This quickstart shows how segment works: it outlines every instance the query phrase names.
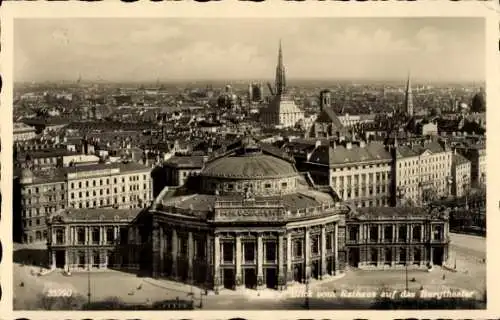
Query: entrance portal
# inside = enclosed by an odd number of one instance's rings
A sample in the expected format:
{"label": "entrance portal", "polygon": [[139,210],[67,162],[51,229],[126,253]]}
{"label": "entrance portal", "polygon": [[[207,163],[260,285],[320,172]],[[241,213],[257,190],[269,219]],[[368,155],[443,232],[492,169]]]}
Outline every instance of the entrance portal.
{"label": "entrance portal", "polygon": [[274,289],[278,288],[277,287],[277,277],[276,268],[266,268],[265,273],[265,280],[267,288]]}
{"label": "entrance portal", "polygon": [[349,250],[349,266],[354,267],[358,267],[359,261],[359,248],[352,248],[350,249]]}
{"label": "entrance portal", "polygon": [[443,261],[443,259],[444,251],[442,247],[435,247],[437,248],[433,248],[433,255],[432,260],[434,265],[442,265]]}
{"label": "entrance portal", "polygon": [[244,269],[244,273],[243,275],[244,279],[243,280],[246,288],[253,289],[255,289],[257,285],[257,281],[256,272],[254,268],[247,268],[249,269]]}
{"label": "entrance portal", "polygon": [[320,275],[319,268],[319,261],[317,260],[313,261],[312,264],[311,277],[315,279],[319,279],[319,273]]}
{"label": "entrance portal", "polygon": [[302,264],[296,264],[294,265],[293,276],[293,281],[301,283],[303,280],[303,271]]}
{"label": "entrance portal", "polygon": [[224,288],[233,290],[235,287],[235,273],[233,269],[223,269],[223,284]]}
{"label": "entrance portal", "polygon": [[63,251],[56,251],[55,255],[56,261],[56,268],[64,268],[65,264],[66,264],[65,257],[65,252]]}

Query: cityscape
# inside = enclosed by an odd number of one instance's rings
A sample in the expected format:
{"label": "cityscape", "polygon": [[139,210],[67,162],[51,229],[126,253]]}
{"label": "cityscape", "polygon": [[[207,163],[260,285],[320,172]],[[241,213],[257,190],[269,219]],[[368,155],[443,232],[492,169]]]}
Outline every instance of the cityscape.
{"label": "cityscape", "polygon": [[25,19],[14,22],[14,35],[13,168],[14,310],[237,310],[393,309],[486,309],[486,121],[484,19],[475,18],[407,18],[255,19],[80,19]]}

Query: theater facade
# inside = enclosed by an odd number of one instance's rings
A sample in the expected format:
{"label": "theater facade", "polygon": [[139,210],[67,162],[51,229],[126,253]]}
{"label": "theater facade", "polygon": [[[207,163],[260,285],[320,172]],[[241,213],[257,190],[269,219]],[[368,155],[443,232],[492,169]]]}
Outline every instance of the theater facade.
{"label": "theater facade", "polygon": [[199,175],[190,177],[183,187],[172,190],[166,187],[147,210],[143,210],[129,225],[129,244],[130,262],[139,268],[138,272],[155,277],[164,277],[215,290],[249,288],[255,289],[270,288],[282,290],[294,282],[307,282],[313,279],[320,280],[343,273],[347,266],[380,268],[395,267],[403,263],[410,263],[415,267],[427,267],[433,262],[441,264],[447,259],[448,225],[446,213],[439,208],[432,211],[422,208],[356,208],[348,206],[339,199],[333,189],[315,186],[310,177],[297,171],[291,157],[247,137],[233,148],[207,161]]}
{"label": "theater facade", "polygon": [[448,258],[449,232],[448,213],[445,207],[424,208],[410,207],[385,207],[361,208],[350,205],[340,199],[332,188],[316,186],[308,174],[302,174],[297,171],[291,158],[277,150],[246,137],[228,150],[206,161],[199,175],[192,175],[180,188],[165,187],[148,208],[130,211],[110,208],[62,210],[48,218],[48,252],[51,267],[75,272],[101,270],[109,268],[122,269],[157,278],[168,278],[213,290],[249,288],[255,289],[270,288],[282,290],[294,283],[325,279],[342,273],[349,268],[381,269],[402,267],[426,268],[433,264],[444,264]]}

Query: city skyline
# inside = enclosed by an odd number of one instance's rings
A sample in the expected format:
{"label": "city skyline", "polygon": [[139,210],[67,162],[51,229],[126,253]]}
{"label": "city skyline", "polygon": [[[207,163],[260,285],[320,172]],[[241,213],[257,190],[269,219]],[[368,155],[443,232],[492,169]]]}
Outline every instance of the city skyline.
{"label": "city skyline", "polygon": [[283,43],[284,62],[290,82],[297,80],[385,80],[406,79],[409,70],[416,81],[459,82],[483,82],[485,77],[485,51],[484,20],[477,18],[400,18],[244,19],[126,19],[25,19],[15,21],[14,36],[14,73],[16,82],[75,81],[80,77],[87,81],[103,80],[113,82],[191,81],[211,79],[217,81],[228,79],[235,80],[271,79],[274,75],[279,41]]}

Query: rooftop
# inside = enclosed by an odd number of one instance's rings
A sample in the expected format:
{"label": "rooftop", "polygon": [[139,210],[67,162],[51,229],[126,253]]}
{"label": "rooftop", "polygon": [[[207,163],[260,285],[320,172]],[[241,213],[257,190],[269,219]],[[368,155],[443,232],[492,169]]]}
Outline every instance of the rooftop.
{"label": "rooftop", "polygon": [[371,142],[362,146],[356,143],[352,143],[350,147],[346,145],[338,144],[333,147],[329,145],[319,145],[312,153],[308,162],[328,165],[332,166],[349,164],[352,163],[356,163],[378,161],[390,161],[391,157],[390,153],[385,148],[384,144],[377,142]]}

